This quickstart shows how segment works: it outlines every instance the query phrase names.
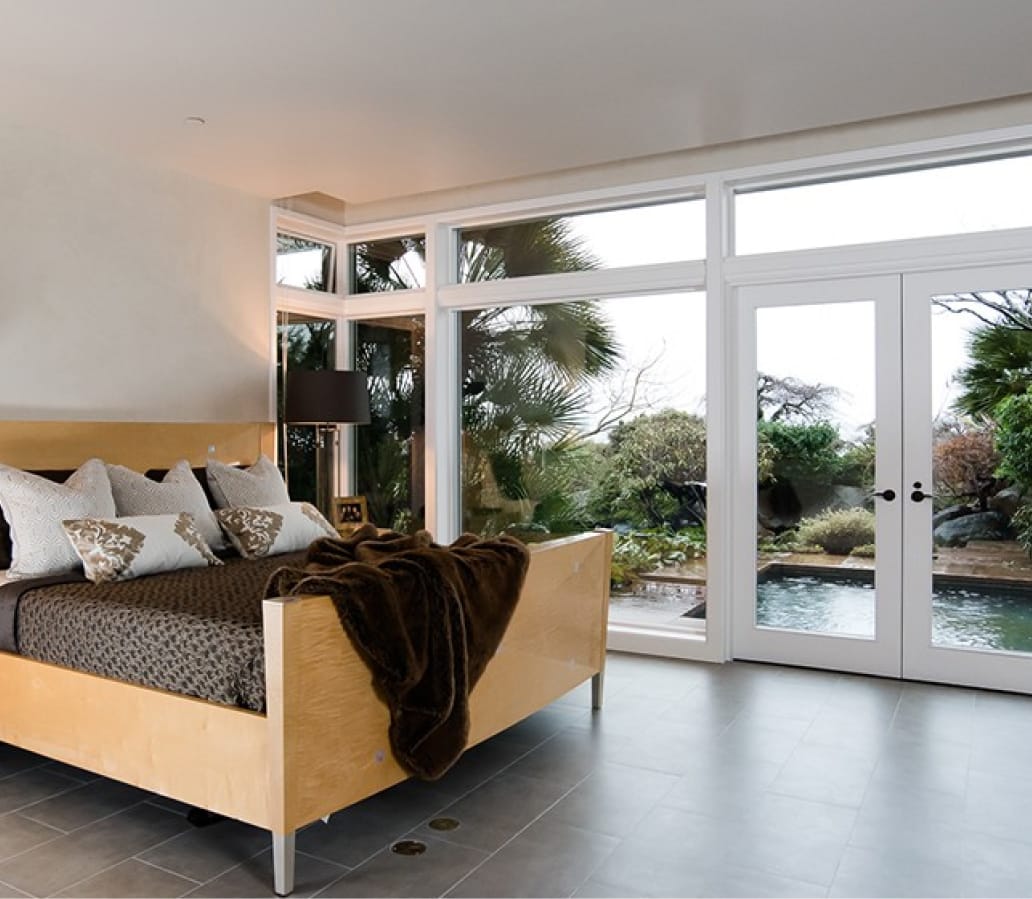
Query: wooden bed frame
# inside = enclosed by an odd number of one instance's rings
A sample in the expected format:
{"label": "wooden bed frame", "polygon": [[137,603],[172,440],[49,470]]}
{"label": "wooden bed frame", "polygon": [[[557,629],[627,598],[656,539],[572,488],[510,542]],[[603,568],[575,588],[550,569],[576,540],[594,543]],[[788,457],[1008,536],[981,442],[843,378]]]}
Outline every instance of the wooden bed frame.
{"label": "wooden bed frame", "polygon": [[[388,711],[371,689],[370,674],[343,631],[328,596],[267,599],[263,607],[267,698],[266,715],[50,665],[0,652],[0,740],[44,755],[272,831],[275,891],[286,896],[294,887],[294,833],[300,828],[404,780],[407,776],[394,760],[388,742]],[[608,609],[612,533],[599,531],[532,546],[531,564],[522,596],[502,644],[471,697],[471,746],[518,722],[591,677],[593,709],[601,706]],[[260,452],[272,453],[275,426],[267,423],[223,424],[0,422],[0,462],[26,469],[72,469],[91,456],[143,470],[170,465],[183,457],[200,466],[209,455],[227,462],[253,462]]]}

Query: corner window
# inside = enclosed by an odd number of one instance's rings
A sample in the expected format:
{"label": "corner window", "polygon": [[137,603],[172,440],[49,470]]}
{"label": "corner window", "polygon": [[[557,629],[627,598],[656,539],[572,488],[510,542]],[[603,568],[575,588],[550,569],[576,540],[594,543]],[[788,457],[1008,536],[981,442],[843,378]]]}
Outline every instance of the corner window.
{"label": "corner window", "polygon": [[331,293],[335,288],[334,274],[335,256],[335,246],[307,238],[278,231],[277,236],[276,269],[276,283],[281,285]]}
{"label": "corner window", "polygon": [[353,244],[349,246],[350,268],[350,292],[359,294],[423,288],[425,284],[426,240],[424,235],[412,235],[403,237]]}

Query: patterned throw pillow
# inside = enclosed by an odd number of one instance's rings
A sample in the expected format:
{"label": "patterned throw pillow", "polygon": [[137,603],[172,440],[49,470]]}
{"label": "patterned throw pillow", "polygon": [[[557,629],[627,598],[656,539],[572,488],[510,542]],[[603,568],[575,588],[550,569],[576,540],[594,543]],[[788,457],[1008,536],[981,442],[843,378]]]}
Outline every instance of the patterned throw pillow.
{"label": "patterned throw pillow", "polygon": [[90,517],[115,517],[115,505],[105,464],[98,458],[86,462],[62,484],[0,464],[0,504],[11,527],[13,550],[9,575],[13,577],[32,577],[59,573],[77,568],[80,560],[68,541],[62,528],[62,521],[73,518]]}
{"label": "patterned throw pillow", "polygon": [[317,538],[338,536],[336,531],[312,504],[299,502],[262,507],[239,507],[217,510],[216,515],[229,540],[246,559],[258,558],[305,549]]}
{"label": "patterned throw pillow", "polygon": [[185,512],[193,517],[195,526],[208,545],[215,550],[223,550],[227,544],[201,485],[187,461],[183,460],[172,467],[160,483],[123,466],[108,464],[108,473],[118,516],[158,515]]}
{"label": "patterned throw pillow", "polygon": [[240,469],[210,458],[206,466],[208,483],[217,507],[221,509],[239,506],[259,507],[289,503],[290,499],[285,482],[277,466],[263,454],[254,465],[247,469]]}
{"label": "patterned throw pillow", "polygon": [[186,513],[164,515],[145,515],[111,519],[89,518],[63,521],[63,529],[83,564],[86,577],[96,583],[125,580],[149,574],[186,568],[221,565],[221,561],[216,557],[195,526],[192,516]]}

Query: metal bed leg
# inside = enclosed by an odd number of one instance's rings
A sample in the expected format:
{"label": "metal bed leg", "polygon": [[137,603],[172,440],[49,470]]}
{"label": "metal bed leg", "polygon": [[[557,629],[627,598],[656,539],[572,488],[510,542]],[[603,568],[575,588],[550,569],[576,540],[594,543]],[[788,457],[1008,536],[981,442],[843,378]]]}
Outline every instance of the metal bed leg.
{"label": "metal bed leg", "polygon": [[287,896],[293,892],[295,876],[295,831],[286,834],[272,833],[274,877],[274,891],[279,896]]}
{"label": "metal bed leg", "polygon": [[591,686],[592,702],[592,710],[601,710],[603,702],[604,671],[600,672],[592,676]]}

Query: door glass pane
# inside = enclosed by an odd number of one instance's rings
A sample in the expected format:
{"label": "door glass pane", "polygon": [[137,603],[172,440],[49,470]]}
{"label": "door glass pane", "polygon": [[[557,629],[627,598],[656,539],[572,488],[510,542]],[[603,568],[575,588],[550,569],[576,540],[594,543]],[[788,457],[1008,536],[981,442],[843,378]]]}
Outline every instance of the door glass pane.
{"label": "door glass pane", "polygon": [[757,312],[757,458],[758,566],[755,618],[757,626],[806,632],[874,638],[875,632],[874,512],[870,495],[874,481],[875,361],[875,305],[870,301],[760,308]]}
{"label": "door glass pane", "polygon": [[932,641],[935,646],[1032,653],[1032,473],[1032,305],[1028,288],[936,296],[932,299],[933,498],[933,560]]}
{"label": "door glass pane", "polygon": [[705,295],[690,293],[472,310],[462,313],[462,529],[483,534],[511,533],[525,540],[542,540],[603,526],[616,529],[610,623],[638,628],[667,629],[685,634],[705,632],[706,552]]}
{"label": "door glass pane", "polygon": [[370,394],[370,424],[354,428],[356,451],[356,481],[358,493],[366,497],[370,520],[380,526],[410,533],[424,526],[425,419],[424,414],[425,331],[423,315],[360,321],[355,326],[355,368],[367,372]]}

